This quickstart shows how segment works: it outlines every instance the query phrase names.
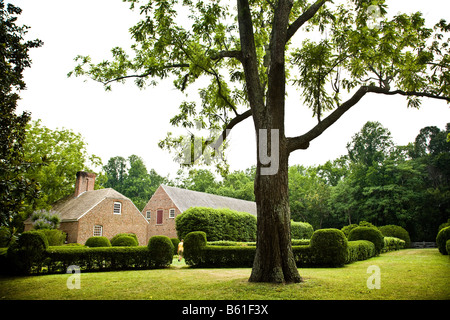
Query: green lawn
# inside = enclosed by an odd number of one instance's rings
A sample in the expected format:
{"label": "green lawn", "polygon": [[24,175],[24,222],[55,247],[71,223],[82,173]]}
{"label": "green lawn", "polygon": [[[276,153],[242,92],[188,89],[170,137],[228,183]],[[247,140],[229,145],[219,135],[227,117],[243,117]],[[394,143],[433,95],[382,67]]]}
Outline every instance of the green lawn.
{"label": "green lawn", "polygon": [[[283,285],[251,283],[247,281],[251,270],[247,268],[225,269],[194,269],[186,267],[174,259],[174,264],[170,269],[114,272],[81,273],[81,288],[69,290],[66,285],[69,274],[32,276],[28,277],[0,277],[0,299],[141,299],[214,300],[293,299],[422,299],[450,299],[450,257],[439,254],[438,249],[408,249],[383,254],[365,261],[352,263],[342,268],[311,268],[299,269],[304,281],[298,284]],[[369,290],[366,285],[368,277],[367,268],[372,265],[377,265],[381,272],[381,288]]]}

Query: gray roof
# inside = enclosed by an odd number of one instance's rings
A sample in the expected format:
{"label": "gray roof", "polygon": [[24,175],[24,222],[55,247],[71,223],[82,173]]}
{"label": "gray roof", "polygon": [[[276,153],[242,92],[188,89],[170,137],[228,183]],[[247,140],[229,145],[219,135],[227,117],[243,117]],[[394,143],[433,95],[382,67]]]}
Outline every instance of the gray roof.
{"label": "gray roof", "polygon": [[183,212],[191,207],[206,207],[218,209],[225,208],[241,212],[246,212],[256,216],[257,214],[256,204],[255,202],[221,196],[174,187],[163,185],[161,186],[169,196],[181,212]]}
{"label": "gray roof", "polygon": [[111,188],[106,188],[104,189],[95,190],[91,191],[87,191],[81,194],[77,198],[71,195],[58,201],[53,205],[52,209],[60,214],[61,218],[61,222],[68,221],[76,221],[105,199],[110,198],[120,200],[130,200],[120,193]]}

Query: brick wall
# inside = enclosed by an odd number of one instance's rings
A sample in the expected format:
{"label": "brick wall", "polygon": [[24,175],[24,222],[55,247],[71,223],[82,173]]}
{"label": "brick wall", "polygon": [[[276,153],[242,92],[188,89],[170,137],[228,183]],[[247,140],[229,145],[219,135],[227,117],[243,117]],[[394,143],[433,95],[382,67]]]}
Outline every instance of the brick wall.
{"label": "brick wall", "polygon": [[[137,208],[135,206],[130,200],[105,199],[78,220],[78,235],[77,242],[83,244],[85,243],[88,238],[94,235],[94,226],[98,225],[102,226],[103,235],[109,239],[119,233],[132,233],[136,234],[140,245],[148,245],[147,230],[148,224]],[[119,202],[122,204],[121,209],[121,214],[113,214],[114,202]]]}
{"label": "brick wall", "polygon": [[[182,212],[178,209],[162,187],[159,187],[154,194],[150,200],[144,208],[142,214],[146,217],[147,211],[150,211],[150,219],[148,219],[148,239],[153,236],[158,235],[164,235],[170,238],[177,238],[175,226],[175,218],[170,218],[169,213],[170,209],[175,209],[175,217]],[[157,211],[162,210],[163,214],[162,223],[160,224],[157,223]]]}

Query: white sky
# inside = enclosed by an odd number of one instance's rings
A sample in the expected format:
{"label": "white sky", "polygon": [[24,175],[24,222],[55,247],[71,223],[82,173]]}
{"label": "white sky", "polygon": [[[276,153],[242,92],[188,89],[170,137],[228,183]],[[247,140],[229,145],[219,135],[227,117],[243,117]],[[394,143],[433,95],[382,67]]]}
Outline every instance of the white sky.
{"label": "white sky", "polygon": [[[153,168],[161,175],[168,175],[173,179],[179,166],[172,159],[172,155],[158,148],[157,143],[166,136],[167,131],[175,131],[168,121],[178,112],[178,106],[185,97],[173,87],[172,80],[161,81],[159,87],[150,87],[141,91],[130,81],[125,84],[113,84],[111,92],[105,92],[101,84],[83,78],[67,77],[67,73],[75,67],[75,55],[91,55],[93,63],[111,58],[110,49],[117,46],[127,49],[131,43],[128,29],[138,21],[138,12],[129,11],[129,4],[118,0],[82,0],[72,1],[50,0],[5,0],[6,3],[12,3],[23,9],[18,23],[30,26],[29,39],[40,38],[45,46],[29,51],[34,64],[24,74],[28,90],[22,91],[18,111],[29,110],[33,120],[42,119],[42,124],[52,129],[65,128],[81,133],[88,145],[88,152],[100,156],[105,164],[110,157],[119,155],[125,157],[135,154],[143,158],[148,169]],[[396,144],[402,145],[413,141],[421,128],[432,125],[444,129],[446,123],[450,121],[450,108],[445,102],[428,99],[424,99],[420,110],[406,108],[406,100],[402,97],[381,96],[373,94],[366,96],[337,122],[312,143],[308,150],[294,152],[290,157],[290,164],[315,165],[334,159],[346,153],[346,145],[367,121],[378,121],[390,130]],[[233,129],[227,154],[232,170],[245,169],[256,163],[256,150],[252,119],[248,119]],[[390,0],[388,4],[390,13],[421,11],[429,25],[433,25],[442,18],[450,21],[450,0]],[[311,111],[301,106],[294,90],[287,99],[286,132],[287,136],[295,136],[307,132],[315,123]]]}

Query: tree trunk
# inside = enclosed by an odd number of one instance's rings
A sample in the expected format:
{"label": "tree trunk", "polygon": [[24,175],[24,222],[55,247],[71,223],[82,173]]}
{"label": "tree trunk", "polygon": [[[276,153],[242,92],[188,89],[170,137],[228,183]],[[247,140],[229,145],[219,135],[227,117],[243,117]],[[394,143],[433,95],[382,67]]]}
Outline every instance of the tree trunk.
{"label": "tree trunk", "polygon": [[257,207],[257,237],[256,254],[249,282],[296,283],[302,281],[295,262],[291,245],[290,220],[290,214],[288,194],[288,154],[286,151],[285,139],[280,138],[280,153],[279,165],[277,173],[272,175],[267,175],[261,174],[261,169],[265,168],[258,159],[257,171],[255,181],[255,195]]}

